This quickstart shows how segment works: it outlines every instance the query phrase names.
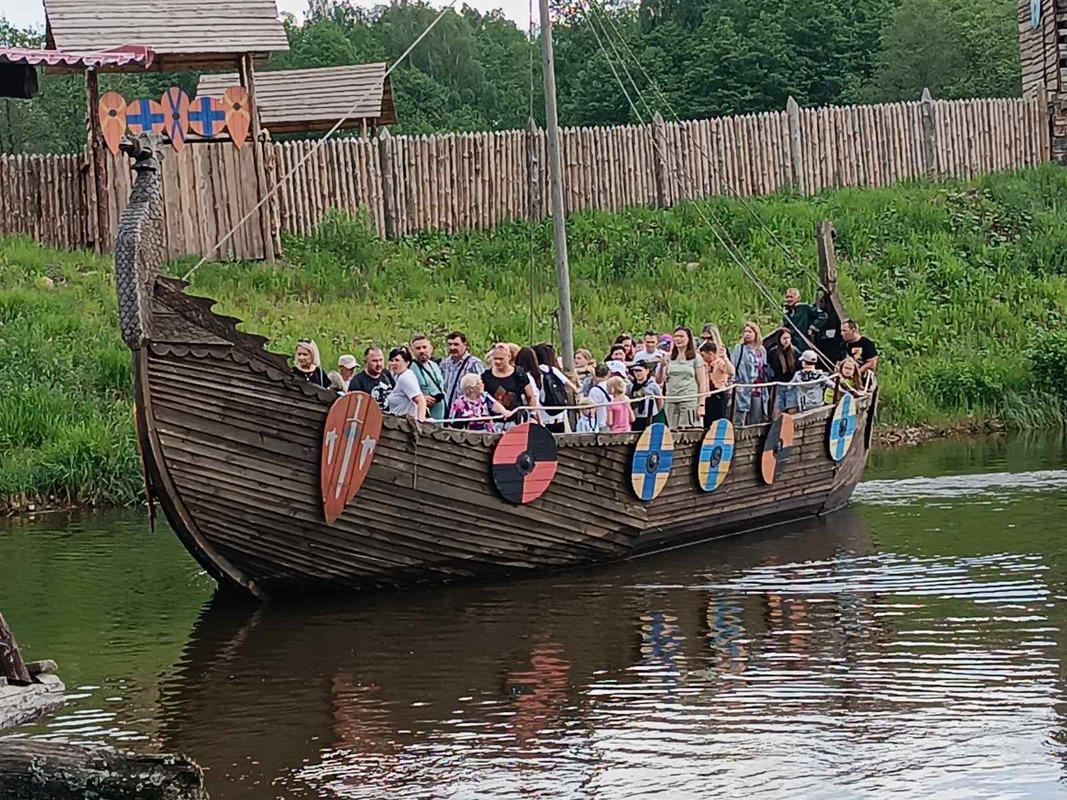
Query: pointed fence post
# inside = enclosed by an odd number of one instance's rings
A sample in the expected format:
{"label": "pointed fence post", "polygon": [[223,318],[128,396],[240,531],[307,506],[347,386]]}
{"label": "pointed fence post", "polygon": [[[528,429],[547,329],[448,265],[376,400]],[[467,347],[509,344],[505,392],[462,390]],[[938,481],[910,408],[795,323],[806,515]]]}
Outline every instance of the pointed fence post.
{"label": "pointed fence post", "polygon": [[929,89],[924,88],[921,99],[922,143],[926,173],[928,177],[933,178],[939,174],[937,151],[937,131],[936,108]]}
{"label": "pointed fence post", "polygon": [[792,183],[792,187],[801,194],[807,194],[802,147],[800,119],[800,108],[795,99],[789,95],[786,107],[786,111],[790,135],[790,159]]}
{"label": "pointed fence post", "polygon": [[379,137],[379,161],[380,165],[384,228],[384,237],[389,240],[397,238],[396,207],[396,199],[394,189],[394,182],[392,138],[387,129],[382,127]]}
{"label": "pointed fence post", "polygon": [[661,114],[657,111],[652,122],[655,175],[656,206],[660,208],[665,208],[670,204],[667,192],[667,163],[665,122]]}
{"label": "pointed fence post", "polygon": [[542,167],[539,130],[534,119],[530,117],[526,131],[526,143],[527,187],[529,206],[529,220],[535,224],[540,224],[545,218],[543,202],[543,189],[544,181]]}

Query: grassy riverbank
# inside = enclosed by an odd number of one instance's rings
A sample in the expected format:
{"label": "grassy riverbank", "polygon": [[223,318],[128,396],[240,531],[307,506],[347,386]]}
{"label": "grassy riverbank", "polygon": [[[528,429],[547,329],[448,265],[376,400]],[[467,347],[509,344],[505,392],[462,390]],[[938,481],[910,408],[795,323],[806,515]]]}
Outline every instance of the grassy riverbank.
{"label": "grassy riverbank", "polygon": [[[736,200],[708,204],[776,296],[793,283],[812,296],[815,282],[815,223],[824,217],[835,220],[844,303],[883,351],[884,422],[896,425],[954,425],[971,420],[1001,419],[1010,427],[1039,427],[1064,423],[1062,378],[1067,372],[1067,336],[1059,333],[1067,306],[1067,171],[1051,167],[956,184],[912,184],[877,190],[845,190],[810,199],[780,196],[753,201],[751,206],[810,269],[802,273]],[[245,329],[267,335],[284,352],[301,336],[314,335],[331,364],[343,352],[359,353],[370,342],[394,343],[421,329],[439,341],[453,327],[465,329],[478,348],[499,337],[519,341],[550,337],[555,296],[549,228],[513,224],[492,232],[459,236],[427,235],[395,243],[377,242],[359,222],[336,218],[310,239],[288,241],[285,264],[205,265],[194,278],[193,291],[218,298],[221,311],[246,319]],[[135,501],[141,490],[132,429],[129,358],[117,332],[110,260],[43,249],[25,240],[0,240],[0,343],[6,362],[0,377],[0,506],[45,499],[124,504]],[[777,317],[722,250],[692,205],[671,210],[579,215],[570,224],[570,248],[577,341],[598,352],[619,331],[715,321],[732,341],[745,317],[756,316],[770,329]],[[175,264],[170,271],[182,275],[189,264]]]}

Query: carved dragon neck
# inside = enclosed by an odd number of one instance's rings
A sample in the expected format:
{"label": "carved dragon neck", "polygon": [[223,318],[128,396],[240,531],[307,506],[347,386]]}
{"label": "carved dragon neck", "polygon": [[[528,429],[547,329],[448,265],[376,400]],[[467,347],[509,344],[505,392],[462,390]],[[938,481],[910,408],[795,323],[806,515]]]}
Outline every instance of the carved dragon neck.
{"label": "carved dragon neck", "polygon": [[136,176],[128,203],[121,215],[115,247],[115,265],[120,327],[125,343],[132,349],[139,349],[152,336],[152,300],[156,281],[166,257],[161,174],[162,149],[159,137],[151,133],[126,138],[120,148],[133,158]]}

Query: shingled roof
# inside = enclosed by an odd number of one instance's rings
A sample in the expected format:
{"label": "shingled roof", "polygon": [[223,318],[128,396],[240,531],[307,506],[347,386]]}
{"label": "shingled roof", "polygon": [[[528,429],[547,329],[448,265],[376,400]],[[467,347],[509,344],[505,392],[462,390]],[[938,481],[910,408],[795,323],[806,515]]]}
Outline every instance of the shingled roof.
{"label": "shingled roof", "polygon": [[214,68],[235,64],[238,56],[247,52],[262,60],[270,52],[288,50],[288,41],[274,0],[45,0],[48,46],[60,50],[97,52],[129,44],[150,48],[157,56],[151,68],[163,71]]}
{"label": "shingled roof", "polygon": [[[354,106],[342,128],[358,127],[363,122],[376,125],[388,125],[396,122],[396,114],[385,62],[372,64],[292,70],[260,71],[255,72],[255,86],[261,124],[273,133],[312,132],[328,130]],[[240,84],[236,73],[201,76],[197,91],[198,96],[221,97],[226,88]]]}

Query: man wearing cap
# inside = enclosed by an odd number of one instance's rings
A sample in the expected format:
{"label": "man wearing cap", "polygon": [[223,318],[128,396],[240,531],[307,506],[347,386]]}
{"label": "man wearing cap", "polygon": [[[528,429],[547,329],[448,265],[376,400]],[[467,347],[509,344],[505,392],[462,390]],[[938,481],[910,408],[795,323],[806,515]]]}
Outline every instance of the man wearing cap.
{"label": "man wearing cap", "polygon": [[345,392],[350,391],[350,383],[352,379],[357,373],[359,368],[359,364],[354,356],[350,354],[344,354],[338,358],[338,368],[343,384]]}
{"label": "man wearing cap", "polygon": [[785,303],[783,322],[783,326],[797,335],[803,344],[808,344],[809,340],[813,342],[826,323],[828,318],[826,312],[814,306],[800,302],[800,291],[796,288],[789,288],[785,293],[784,299]]}
{"label": "man wearing cap", "polygon": [[795,373],[791,383],[800,384],[797,388],[797,402],[801,412],[824,405],[824,391],[829,382],[827,374],[818,368],[818,356],[814,350],[808,349],[801,354],[801,369]]}

